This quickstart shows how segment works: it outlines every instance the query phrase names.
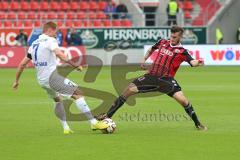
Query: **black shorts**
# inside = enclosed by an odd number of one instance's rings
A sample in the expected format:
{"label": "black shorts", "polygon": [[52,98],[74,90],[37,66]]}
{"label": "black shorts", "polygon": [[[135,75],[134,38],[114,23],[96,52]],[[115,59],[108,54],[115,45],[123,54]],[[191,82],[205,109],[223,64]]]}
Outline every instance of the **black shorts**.
{"label": "black shorts", "polygon": [[148,74],[143,75],[135,79],[132,83],[136,85],[139,91],[139,93],[154,92],[160,92],[164,94],[166,94],[172,97],[176,92],[181,91],[181,88],[177,81],[174,78],[170,77],[159,77]]}

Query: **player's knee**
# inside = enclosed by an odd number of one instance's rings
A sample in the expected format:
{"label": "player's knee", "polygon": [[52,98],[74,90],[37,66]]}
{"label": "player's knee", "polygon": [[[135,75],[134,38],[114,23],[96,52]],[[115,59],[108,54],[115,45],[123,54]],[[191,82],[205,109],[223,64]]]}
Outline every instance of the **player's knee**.
{"label": "player's knee", "polygon": [[61,98],[60,97],[56,97],[52,99],[56,102],[60,102],[61,100]]}
{"label": "player's knee", "polygon": [[78,87],[77,90],[75,90],[72,96],[73,100],[74,98],[75,100],[80,98],[83,97],[83,93]]}
{"label": "player's knee", "polygon": [[127,92],[134,93],[138,93],[138,89],[137,86],[133,85],[130,85],[127,90],[129,91]]}

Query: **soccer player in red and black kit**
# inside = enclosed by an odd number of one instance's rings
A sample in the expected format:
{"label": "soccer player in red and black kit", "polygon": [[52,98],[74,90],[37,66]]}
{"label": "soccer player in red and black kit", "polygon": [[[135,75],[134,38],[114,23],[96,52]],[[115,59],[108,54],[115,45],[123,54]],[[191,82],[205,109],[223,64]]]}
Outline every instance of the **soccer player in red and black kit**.
{"label": "soccer player in red and black kit", "polygon": [[192,67],[196,67],[204,65],[204,61],[202,59],[198,60],[194,60],[189,54],[187,50],[182,46],[180,42],[184,31],[182,27],[176,26],[171,27],[171,35],[170,40],[161,39],[154,45],[149,49],[141,65],[142,69],[146,69],[145,61],[150,57],[153,52],[157,50],[157,54],[156,58],[146,74],[137,78],[123,91],[122,95],[117,98],[111,107],[106,114],[102,114],[97,117],[100,119],[107,117],[111,118],[116,111],[123,105],[128,97],[135,94],[139,93],[143,93],[157,91],[164,93],[173,98],[181,105],[183,106],[186,112],[191,118],[194,122],[197,129],[202,130],[207,130],[207,127],[206,127],[200,123],[194,110],[191,103],[187,99],[184,95],[182,91],[180,86],[174,78],[175,75],[181,63],[185,61],[189,63]]}

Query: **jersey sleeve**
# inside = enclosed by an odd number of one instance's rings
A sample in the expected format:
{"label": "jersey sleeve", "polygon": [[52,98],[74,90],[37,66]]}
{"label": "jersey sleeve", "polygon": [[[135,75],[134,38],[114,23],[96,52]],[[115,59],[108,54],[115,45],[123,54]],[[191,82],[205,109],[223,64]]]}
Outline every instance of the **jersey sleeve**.
{"label": "jersey sleeve", "polygon": [[158,49],[159,44],[161,43],[162,39],[159,40],[159,41],[152,46],[152,50],[154,50]]}
{"label": "jersey sleeve", "polygon": [[190,62],[193,60],[194,60],[191,55],[190,55],[188,50],[186,48],[185,51],[183,53],[185,57],[185,61],[187,62],[192,66]]}
{"label": "jersey sleeve", "polygon": [[51,38],[49,41],[49,49],[52,51],[58,48],[59,48],[59,46],[57,40],[55,38]]}

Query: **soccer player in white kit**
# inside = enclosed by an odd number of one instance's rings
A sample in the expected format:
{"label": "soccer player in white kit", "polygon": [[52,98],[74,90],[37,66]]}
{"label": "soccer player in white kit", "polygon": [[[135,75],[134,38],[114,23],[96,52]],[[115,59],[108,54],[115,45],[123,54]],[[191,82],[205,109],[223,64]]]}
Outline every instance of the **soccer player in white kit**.
{"label": "soccer player in white kit", "polygon": [[77,85],[68,79],[59,75],[57,71],[57,57],[64,62],[74,67],[78,70],[82,70],[82,67],[77,65],[73,62],[69,60],[59,48],[57,41],[55,38],[57,31],[57,27],[56,23],[52,22],[47,22],[43,27],[43,32],[36,41],[35,40],[29,48],[27,56],[21,61],[17,70],[15,83],[14,81],[13,85],[13,89],[17,89],[19,85],[19,80],[22,73],[27,64],[32,60],[33,63],[37,72],[37,78],[40,85],[55,102],[55,112],[60,119],[62,125],[64,130],[64,134],[68,134],[73,133],[68,124],[66,120],[66,116],[63,104],[60,95],[70,98],[70,97],[74,99],[76,104],[77,108],[85,114],[91,124],[91,129],[95,130],[100,129],[105,129],[109,126],[103,122],[95,119],[91,113],[89,107],[85,101],[80,89]]}

